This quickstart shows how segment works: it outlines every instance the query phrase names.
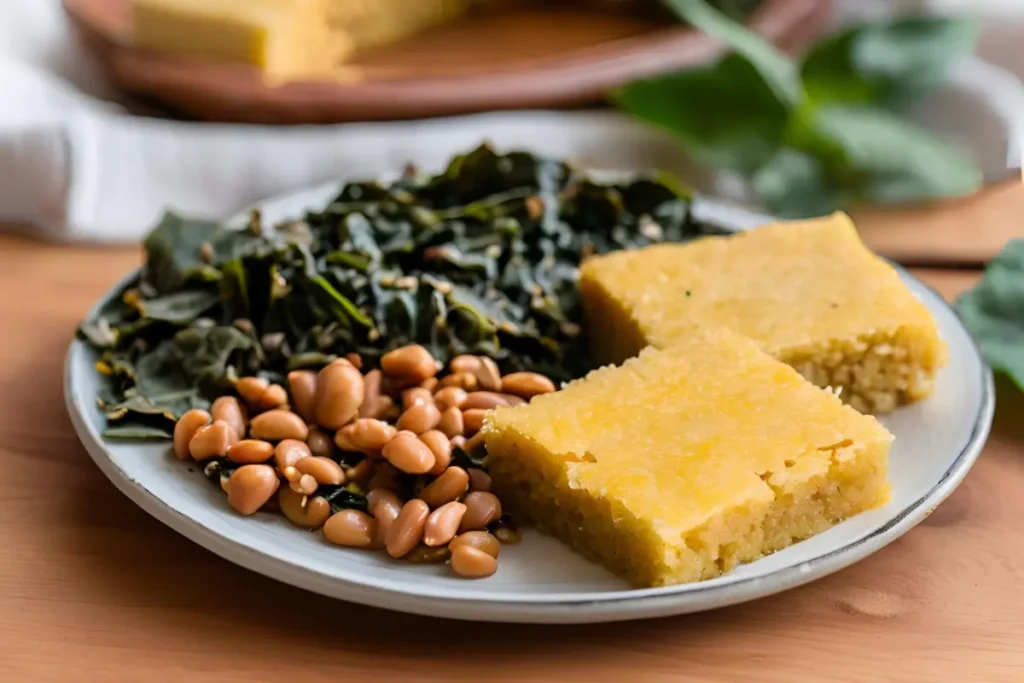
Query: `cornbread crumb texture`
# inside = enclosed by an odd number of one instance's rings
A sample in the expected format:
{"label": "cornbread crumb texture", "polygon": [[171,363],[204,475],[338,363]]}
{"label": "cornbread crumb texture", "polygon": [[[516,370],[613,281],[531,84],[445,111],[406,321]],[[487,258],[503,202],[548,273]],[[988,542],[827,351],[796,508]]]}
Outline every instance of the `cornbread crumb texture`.
{"label": "cornbread crumb texture", "polygon": [[620,362],[648,344],[663,348],[679,343],[697,329],[724,326],[759,343],[763,349],[794,367],[817,386],[843,387],[843,396],[861,410],[884,412],[898,404],[930,394],[934,372],[945,363],[947,352],[930,312],[904,285],[895,269],[865,248],[849,218],[843,213],[822,219],[781,223],[729,237],[710,237],[685,245],[667,244],[593,258],[583,265],[581,288],[594,352],[603,362]]}
{"label": "cornbread crumb texture", "polygon": [[872,417],[859,414],[832,395],[808,384],[791,368],[762,353],[753,342],[723,330],[691,334],[667,350],[648,349],[621,366],[603,368],[553,394],[537,397],[529,405],[492,412],[485,428],[491,475],[504,503],[638,586],[662,585],[706,579],[819,532],[843,518],[885,502],[888,498],[887,467],[891,435]]}

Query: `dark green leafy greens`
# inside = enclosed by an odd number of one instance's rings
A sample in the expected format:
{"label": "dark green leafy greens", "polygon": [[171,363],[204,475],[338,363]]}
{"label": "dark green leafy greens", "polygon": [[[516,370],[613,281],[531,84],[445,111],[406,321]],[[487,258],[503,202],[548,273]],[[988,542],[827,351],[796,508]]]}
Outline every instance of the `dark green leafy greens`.
{"label": "dark green leafy greens", "polygon": [[727,45],[735,52],[717,63],[632,83],[612,93],[612,100],[627,113],[676,135],[698,161],[745,176],[762,205],[782,217],[811,217],[863,203],[887,204],[966,194],[978,189],[982,174],[959,151],[903,119],[898,112],[941,83],[954,61],[972,47],[977,32],[974,23],[956,18],[912,17],[854,26],[813,46],[800,63],[786,57],[758,36],[701,0],[664,0],[678,16]]}
{"label": "dark green leafy greens", "polygon": [[1024,390],[1024,240],[1014,240],[1007,244],[1002,251],[989,265],[982,280],[977,287],[963,295],[956,303],[956,309],[965,325],[978,342],[986,359],[995,371],[1009,377],[1020,389]]}
{"label": "dark green leafy greens", "polygon": [[721,231],[692,218],[690,196],[666,176],[636,177],[620,183],[599,183],[564,162],[517,152],[501,155],[484,146],[456,158],[436,177],[410,170],[394,183],[362,182],[347,184],[326,207],[264,233],[257,214],[246,231],[168,214],[146,241],[146,262],[141,278],[78,330],[100,354],[97,368],[110,377],[108,393],[100,399],[114,436],[154,436],[171,431],[175,417],[228,391],[234,378],[256,374],[280,383],[292,368],[317,368],[346,353],[357,352],[371,368],[387,350],[412,342],[423,344],[442,362],[462,352],[493,356],[504,372],[533,369],[559,381],[581,376],[590,368],[581,331],[581,310],[577,286],[578,264],[588,255],[664,241],[681,241]]}

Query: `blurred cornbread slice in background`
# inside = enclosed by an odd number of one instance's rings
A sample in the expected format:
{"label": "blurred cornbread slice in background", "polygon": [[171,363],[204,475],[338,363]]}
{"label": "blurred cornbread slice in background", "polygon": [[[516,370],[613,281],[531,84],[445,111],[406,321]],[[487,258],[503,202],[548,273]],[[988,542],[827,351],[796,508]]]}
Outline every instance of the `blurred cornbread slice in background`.
{"label": "blurred cornbread slice in background", "polygon": [[285,79],[326,75],[357,51],[398,41],[433,26],[461,16],[469,8],[470,0],[133,0],[134,44],[141,48],[201,58],[240,63],[257,67],[270,79]]}
{"label": "blurred cornbread slice in background", "polygon": [[491,412],[484,427],[490,473],[503,504],[638,586],[659,586],[710,578],[822,531],[842,519],[887,502],[889,491],[887,472],[891,435],[872,417],[860,413],[805,381],[796,371],[761,351],[754,342],[722,329],[690,334],[665,350],[647,349],[621,366],[601,368],[555,393],[535,397],[528,405]]}
{"label": "blurred cornbread slice in background", "polygon": [[723,326],[756,341],[765,350],[820,387],[842,388],[841,397],[862,412],[888,412],[898,405],[930,394],[935,371],[944,364],[948,353],[929,310],[906,288],[895,269],[864,246],[848,216],[838,213],[822,219],[780,223],[732,236],[706,238],[687,244],[667,244],[591,258],[583,265],[581,285],[588,329],[594,353],[601,362],[621,362],[649,344],[663,349],[684,341],[696,330]]}

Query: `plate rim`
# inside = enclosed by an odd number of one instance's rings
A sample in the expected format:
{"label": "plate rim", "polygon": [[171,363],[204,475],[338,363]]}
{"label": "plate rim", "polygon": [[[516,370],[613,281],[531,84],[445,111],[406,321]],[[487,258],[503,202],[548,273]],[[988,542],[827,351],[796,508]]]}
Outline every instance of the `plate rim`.
{"label": "plate rim", "polygon": [[[72,372],[76,351],[91,352],[82,340],[73,338],[65,357],[63,388],[66,406],[77,437],[102,472],[129,499],[152,516],[208,550],[244,568],[297,587],[356,603],[419,614],[474,620],[539,623],[574,623],[623,620],[706,610],[731,605],[787,590],[843,569],[891,543],[925,519],[959,486],[979,457],[990,431],[995,405],[994,377],[978,346],[947,301],[935,289],[895,263],[900,274],[925,290],[937,303],[951,313],[968,340],[971,353],[980,370],[981,397],[968,440],[936,483],[924,494],[876,528],[814,558],[754,576],[721,577],[713,581],[621,591],[595,591],[568,598],[525,595],[514,598],[410,592],[352,579],[325,575],[299,563],[256,550],[243,541],[219,533],[179,511],[130,476],[108,455],[101,435],[94,430],[77,395]],[[120,279],[90,309],[86,317],[94,315],[110,297],[140,275],[141,266]],[[723,202],[701,198],[695,210],[706,214],[734,209]],[[257,203],[261,206],[338,185],[331,182]],[[700,595],[708,604],[688,604]],[[759,214],[741,212],[753,220]],[[707,596],[718,594],[722,599],[708,600]]]}

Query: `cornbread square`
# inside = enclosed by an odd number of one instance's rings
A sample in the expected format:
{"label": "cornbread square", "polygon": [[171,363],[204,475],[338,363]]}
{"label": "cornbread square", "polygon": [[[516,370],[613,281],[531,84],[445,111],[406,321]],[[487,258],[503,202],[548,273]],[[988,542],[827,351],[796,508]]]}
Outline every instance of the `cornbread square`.
{"label": "cornbread square", "polygon": [[484,427],[489,469],[502,504],[639,587],[658,586],[708,579],[822,531],[841,520],[888,501],[888,454],[892,436],[873,417],[861,414],[803,379],[796,371],[761,351],[754,342],[722,329],[692,334],[665,350],[647,349],[621,366],[600,369],[554,393],[536,397],[527,405],[490,412]]}
{"label": "cornbread square", "polygon": [[929,310],[905,287],[895,269],[865,247],[847,215],[838,213],[823,219],[780,223],[732,236],[705,238],[689,244],[665,244],[592,258],[582,266],[581,289],[593,352],[601,362],[620,362],[650,344],[662,348],[680,343],[696,330],[724,326],[756,341],[762,348],[820,387],[841,388],[841,397],[862,412],[888,412],[898,405],[930,394],[935,371],[944,364],[948,355]]}
{"label": "cornbread square", "polygon": [[426,29],[458,18],[469,10],[470,0],[132,0],[134,30],[133,43],[140,48],[246,64],[259,68],[270,82],[306,77],[325,77],[359,51],[400,41]]}

